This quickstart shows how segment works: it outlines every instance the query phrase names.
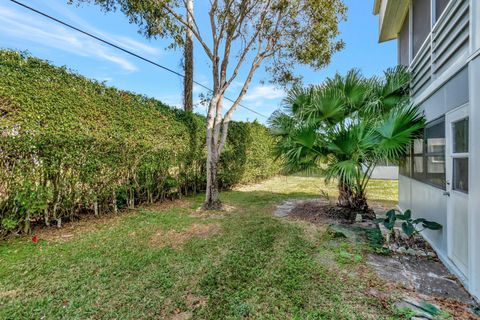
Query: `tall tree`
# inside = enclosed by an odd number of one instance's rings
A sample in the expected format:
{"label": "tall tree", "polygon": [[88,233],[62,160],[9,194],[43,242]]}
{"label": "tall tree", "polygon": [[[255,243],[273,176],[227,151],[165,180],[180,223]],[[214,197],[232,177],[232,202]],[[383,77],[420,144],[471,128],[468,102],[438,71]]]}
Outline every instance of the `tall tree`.
{"label": "tall tree", "polygon": [[194,74],[193,49],[193,34],[192,30],[193,26],[193,0],[186,0],[186,14],[188,26],[186,29],[185,43],[184,50],[184,91],[183,97],[184,103],[184,110],[188,112],[193,111],[193,78]]}
{"label": "tall tree", "polygon": [[[94,2],[107,11],[119,8],[134,23],[138,24],[147,36],[169,37],[173,39],[172,46],[184,45],[184,36],[186,28],[191,31],[208,58],[210,64],[213,87],[212,97],[208,106],[206,123],[207,171],[207,187],[204,208],[209,209],[220,207],[217,168],[220,156],[225,146],[229,125],[233,115],[247,91],[256,71],[263,64],[270,73],[273,81],[282,84],[300,79],[293,74],[296,63],[308,65],[314,68],[320,68],[329,63],[332,55],[343,47],[343,42],[337,39],[339,34],[338,23],[345,18],[346,8],[341,0],[210,0],[207,7],[208,17],[207,26],[200,25],[197,16],[192,15],[193,24],[189,24],[186,16],[181,13],[186,11],[187,0],[69,0],[76,2]],[[241,88],[233,103],[227,109],[224,104],[224,97],[227,90],[241,73],[243,77]]]}

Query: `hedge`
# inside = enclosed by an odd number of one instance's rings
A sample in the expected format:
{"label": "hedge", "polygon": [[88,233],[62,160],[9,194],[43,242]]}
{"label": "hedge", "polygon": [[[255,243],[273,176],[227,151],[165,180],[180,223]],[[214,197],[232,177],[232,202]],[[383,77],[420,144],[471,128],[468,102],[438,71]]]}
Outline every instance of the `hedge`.
{"label": "hedge", "polygon": [[[29,233],[32,224],[58,224],[82,214],[98,214],[123,208],[182,196],[203,190],[205,186],[205,118],[170,107],[155,99],[109,87],[102,83],[88,79],[63,67],[57,67],[26,54],[7,50],[0,50],[0,231],[0,235],[18,231]],[[268,129],[259,123],[234,122],[229,132],[227,145],[221,159],[219,175],[221,188],[229,188],[236,184],[256,181],[275,175],[280,170],[272,155],[273,139],[269,134]]]}

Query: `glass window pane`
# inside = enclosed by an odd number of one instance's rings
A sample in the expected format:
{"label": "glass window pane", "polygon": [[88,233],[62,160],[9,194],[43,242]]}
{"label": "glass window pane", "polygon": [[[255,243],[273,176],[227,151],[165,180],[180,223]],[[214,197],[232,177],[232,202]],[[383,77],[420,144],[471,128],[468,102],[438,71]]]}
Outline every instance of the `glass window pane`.
{"label": "glass window pane", "polygon": [[416,139],[415,141],[414,139],[414,143],[413,150],[414,154],[423,154],[423,139]]}
{"label": "glass window pane", "polygon": [[456,190],[466,192],[468,193],[468,158],[454,158],[453,161],[453,189]]}
{"label": "glass window pane", "polygon": [[444,120],[434,125],[428,126],[425,130],[425,134],[427,147],[427,153],[434,153],[445,154],[445,125]]}
{"label": "glass window pane", "polygon": [[468,152],[468,134],[469,130],[468,125],[468,118],[459,121],[452,124],[453,138],[453,147],[454,153],[461,153]]}
{"label": "glass window pane", "polygon": [[415,156],[414,158],[413,156],[413,172],[414,174],[423,173],[423,157],[419,156]]}
{"label": "glass window pane", "polygon": [[429,156],[427,162],[427,172],[430,173],[445,173],[445,157],[443,156]]}
{"label": "glass window pane", "polygon": [[431,156],[427,157],[427,171],[426,178],[429,183],[442,188],[445,188],[446,183],[445,170],[445,155],[440,155],[438,156]]}

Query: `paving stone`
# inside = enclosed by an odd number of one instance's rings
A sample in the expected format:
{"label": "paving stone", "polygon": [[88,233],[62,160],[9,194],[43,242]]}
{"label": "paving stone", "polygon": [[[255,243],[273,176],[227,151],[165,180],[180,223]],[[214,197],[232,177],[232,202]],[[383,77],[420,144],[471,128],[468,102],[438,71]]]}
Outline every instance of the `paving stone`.
{"label": "paving stone", "polygon": [[409,309],[415,312],[415,316],[411,318],[414,319],[428,319],[430,320],[435,318],[430,314],[420,308],[418,303],[409,299],[404,299],[394,303],[395,307],[399,309]]}

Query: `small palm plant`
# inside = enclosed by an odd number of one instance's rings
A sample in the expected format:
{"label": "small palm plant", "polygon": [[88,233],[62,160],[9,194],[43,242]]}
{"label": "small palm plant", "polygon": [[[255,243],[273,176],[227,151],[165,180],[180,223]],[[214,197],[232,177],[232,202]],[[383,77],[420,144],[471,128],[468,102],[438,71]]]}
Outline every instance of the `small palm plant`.
{"label": "small palm plant", "polygon": [[385,161],[396,162],[403,157],[410,142],[419,136],[424,126],[425,121],[418,108],[410,104],[408,91],[410,76],[403,67],[386,70],[383,79],[363,77],[358,70],[352,70],[344,77],[338,75],[325,81],[322,85],[292,89],[284,102],[284,110],[275,112],[269,120],[272,131],[278,138],[275,150],[278,157],[282,159],[286,170],[291,172],[314,168],[319,169],[324,175],[327,181],[337,180],[339,192],[338,205],[373,216],[366,199],[366,187],[373,171],[377,164]]}

